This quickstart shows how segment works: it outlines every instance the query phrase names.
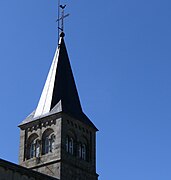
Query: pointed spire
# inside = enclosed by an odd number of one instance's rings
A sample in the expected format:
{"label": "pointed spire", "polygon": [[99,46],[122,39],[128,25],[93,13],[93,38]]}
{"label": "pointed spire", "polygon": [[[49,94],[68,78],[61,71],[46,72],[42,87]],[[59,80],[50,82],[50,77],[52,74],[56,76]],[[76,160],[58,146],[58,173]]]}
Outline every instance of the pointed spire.
{"label": "pointed spire", "polygon": [[94,127],[95,128],[93,124],[87,117],[83,112],[81,106],[79,98],[74,79],[72,71],[70,64],[69,59],[64,40],[64,33],[62,32],[60,36],[59,43],[59,45],[56,51],[46,82],[41,96],[37,107],[34,116],[34,118],[38,118],[42,116],[48,115],[50,113],[54,113],[63,112],[76,118]]}
{"label": "pointed spire", "polygon": [[46,82],[40,99],[36,110],[35,113],[34,117],[36,117],[44,115],[48,113],[59,103],[61,103],[62,107],[61,108],[62,111],[70,111],[71,113],[76,112],[81,112],[82,110],[79,99],[74,79],[69,60],[64,40],[64,33],[61,33],[59,42],[59,46],[56,51]]}
{"label": "pointed spire", "polygon": [[63,31],[60,35],[59,44],[58,48],[57,48],[48,74],[47,79],[45,84],[36,110],[31,113],[19,126],[26,124],[39,119],[43,117],[62,112],[80,121],[81,121],[97,130],[95,126],[84,113],[82,110],[79,98],[74,79],[72,71],[70,64],[69,59],[64,40],[64,35]]}

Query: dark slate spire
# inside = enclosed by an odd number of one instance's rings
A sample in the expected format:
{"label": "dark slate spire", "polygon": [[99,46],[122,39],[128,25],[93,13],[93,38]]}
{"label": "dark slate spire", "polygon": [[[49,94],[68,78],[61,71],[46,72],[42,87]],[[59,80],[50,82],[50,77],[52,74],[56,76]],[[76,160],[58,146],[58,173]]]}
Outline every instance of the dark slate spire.
{"label": "dark slate spire", "polygon": [[70,64],[66,48],[65,43],[63,37],[61,40],[59,55],[58,58],[58,62],[57,66],[53,92],[52,98],[51,105],[50,109],[52,110],[59,101],[61,101],[63,111],[66,112],[73,114],[77,114],[81,112],[82,112],[82,110],[79,98],[76,87],[73,75]]}
{"label": "dark slate spire", "polygon": [[[70,64],[69,59],[64,40],[64,33],[62,32],[60,36],[59,45],[55,53],[55,55],[48,75],[44,88],[34,115],[32,113],[33,119],[32,120],[53,113],[63,112],[95,128],[96,129],[94,125],[87,117],[83,112],[81,106],[79,98],[74,79],[72,71]],[[25,123],[31,120],[26,119]]]}

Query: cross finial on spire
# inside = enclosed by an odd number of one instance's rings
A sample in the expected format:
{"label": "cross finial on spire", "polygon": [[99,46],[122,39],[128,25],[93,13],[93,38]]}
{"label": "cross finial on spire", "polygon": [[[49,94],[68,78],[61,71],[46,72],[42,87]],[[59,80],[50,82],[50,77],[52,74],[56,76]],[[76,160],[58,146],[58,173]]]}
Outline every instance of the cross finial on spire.
{"label": "cross finial on spire", "polygon": [[[57,18],[58,26],[58,37],[59,39],[59,34],[62,32],[64,32],[64,19],[69,16],[69,14],[65,14],[64,12],[66,5],[62,5],[61,6],[60,1],[58,1],[58,20]],[[59,17],[60,15],[60,10],[62,10],[61,13],[61,17]],[[60,23],[61,21],[61,25]],[[59,31],[60,29],[60,33]]]}

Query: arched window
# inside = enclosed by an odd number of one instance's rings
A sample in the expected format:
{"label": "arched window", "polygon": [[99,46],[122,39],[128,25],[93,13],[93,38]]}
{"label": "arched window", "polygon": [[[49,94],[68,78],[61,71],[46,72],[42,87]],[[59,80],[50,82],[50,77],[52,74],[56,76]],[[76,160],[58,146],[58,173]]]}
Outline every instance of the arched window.
{"label": "arched window", "polygon": [[39,141],[38,136],[37,134],[32,134],[28,139],[27,144],[27,148],[28,146],[27,151],[27,159],[29,159],[35,157],[39,157],[40,153],[40,145]]}
{"label": "arched window", "polygon": [[55,148],[55,135],[53,134],[53,130],[51,129],[49,129],[45,131],[42,137],[42,151],[43,149],[42,154],[46,154],[50,152],[54,152],[53,151]]}
{"label": "arched window", "polygon": [[78,156],[80,159],[87,160],[87,148],[86,144],[82,143],[79,143],[78,148]]}
{"label": "arched window", "polygon": [[66,151],[71,154],[73,155],[74,153],[74,141],[72,137],[67,136],[66,139]]}

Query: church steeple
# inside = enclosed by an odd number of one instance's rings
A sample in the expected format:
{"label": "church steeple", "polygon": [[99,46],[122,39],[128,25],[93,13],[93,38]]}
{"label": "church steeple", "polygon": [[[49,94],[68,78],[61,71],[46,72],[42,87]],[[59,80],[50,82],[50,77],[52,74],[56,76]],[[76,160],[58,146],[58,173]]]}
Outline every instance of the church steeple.
{"label": "church steeple", "polygon": [[97,180],[98,176],[96,172],[96,133],[97,129],[95,126],[84,113],[81,106],[69,59],[64,39],[64,32],[62,31],[59,39],[59,43],[54,56],[50,70],[37,107],[19,126],[20,128],[20,145],[19,164],[23,166],[34,170],[57,178],[61,180]]}
{"label": "church steeple", "polygon": [[84,113],[81,106],[74,78],[69,60],[69,59],[66,47],[64,40],[64,35],[63,31],[60,35],[59,43],[57,48],[50,68],[44,87],[37,107],[36,110],[21,123],[22,124],[28,123],[42,117],[47,116],[51,114],[62,112],[63,112],[91,126],[97,130],[95,126],[94,125]]}

